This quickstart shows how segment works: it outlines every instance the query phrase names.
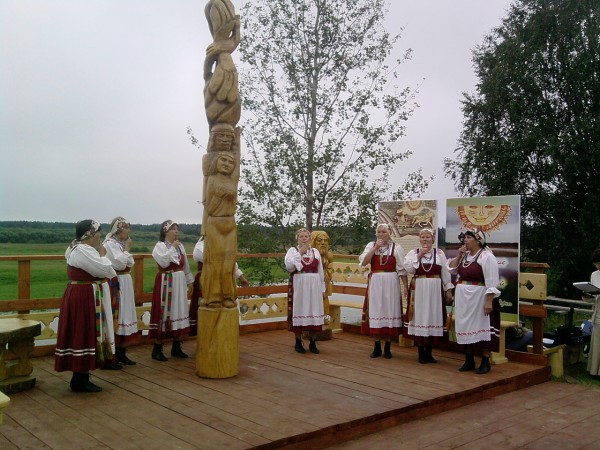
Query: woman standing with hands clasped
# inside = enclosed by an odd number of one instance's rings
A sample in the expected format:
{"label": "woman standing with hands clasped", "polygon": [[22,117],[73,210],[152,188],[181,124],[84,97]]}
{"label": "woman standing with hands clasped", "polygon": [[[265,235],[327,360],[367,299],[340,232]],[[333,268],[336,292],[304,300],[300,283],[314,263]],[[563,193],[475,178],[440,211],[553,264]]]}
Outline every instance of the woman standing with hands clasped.
{"label": "woman standing with hands clasped", "polygon": [[295,351],[302,354],[306,353],[302,343],[302,332],[308,331],[310,336],[309,350],[316,355],[320,353],[316,345],[315,335],[322,330],[325,318],[323,301],[326,297],[326,291],[321,256],[318,250],[310,247],[310,232],[303,227],[296,232],[297,246],[290,248],[287,252],[285,258],[285,267],[291,273],[288,285],[288,330],[293,331],[295,335]]}
{"label": "woman standing with hands clasped", "polygon": [[[386,224],[378,224],[376,231],[377,241],[368,243],[358,260],[362,266],[371,266],[363,309],[361,332],[372,335],[374,340],[374,350],[369,357],[376,358],[382,355],[387,359],[391,359],[391,338],[399,336],[399,332],[402,326],[402,308],[400,280],[407,291],[407,275],[403,265],[405,256],[402,247],[391,240],[390,227]],[[382,353],[381,338],[385,339],[385,347]]]}
{"label": "woman standing with hands clasped", "polygon": [[444,252],[433,247],[434,239],[433,229],[425,228],[420,231],[419,236],[421,247],[410,251],[404,261],[404,266],[407,272],[413,275],[408,292],[407,309],[407,318],[404,324],[404,334],[418,345],[418,360],[421,364],[438,362],[432,355],[432,347],[443,335],[446,313],[445,304],[452,302],[452,288],[451,277]]}
{"label": "woman standing with hands clasped", "polygon": [[112,222],[110,231],[106,236],[102,246],[106,249],[106,256],[111,262],[118,276],[109,281],[113,306],[113,315],[117,326],[115,332],[116,354],[116,362],[127,365],[133,365],[137,364],[126,356],[126,344],[137,336],[138,329],[134,290],[132,278],[130,272],[134,264],[134,258],[130,251],[132,241],[130,236],[131,226],[129,222],[122,217],[116,217]]}
{"label": "woman standing with hands clasped", "polygon": [[73,371],[70,387],[74,392],[99,392],[103,389],[90,381],[90,371],[102,366],[114,356],[114,335],[110,297],[110,291],[106,278],[115,278],[116,274],[109,259],[105,257],[106,250],[100,245],[100,224],[94,220],[88,219],[76,223],[76,237],[66,251],[68,283],[61,303],[57,334],[57,340],[55,352],[55,370],[59,372],[66,371]]}
{"label": "woman standing with hands clasped", "polygon": [[163,352],[163,340],[173,338],[171,357],[187,358],[189,356],[182,349],[182,337],[190,331],[188,304],[187,301],[194,279],[190,269],[184,247],[178,239],[179,235],[178,223],[168,220],[161,224],[159,241],[155,246],[152,255],[158,265],[158,272],[155,279],[152,302],[149,329],[149,336],[155,340],[151,358],[158,361],[168,361]]}
{"label": "woman standing with hands clasped", "polygon": [[457,343],[465,346],[466,359],[458,371],[466,371],[475,370],[474,350],[481,350],[482,354],[481,364],[475,372],[479,374],[486,374],[491,370],[490,359],[490,351],[498,351],[499,347],[500,312],[499,300],[500,292],[497,288],[499,281],[499,272],[496,258],[486,244],[485,234],[480,229],[468,229],[464,234],[464,245],[460,247],[458,256],[448,262],[451,273],[458,273],[458,278],[455,294],[455,314]]}

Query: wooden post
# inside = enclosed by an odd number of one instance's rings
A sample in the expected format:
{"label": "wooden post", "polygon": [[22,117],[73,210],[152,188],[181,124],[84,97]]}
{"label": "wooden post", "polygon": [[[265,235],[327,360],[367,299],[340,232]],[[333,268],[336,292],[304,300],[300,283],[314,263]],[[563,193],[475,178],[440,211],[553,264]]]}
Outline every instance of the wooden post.
{"label": "wooden post", "polygon": [[134,262],[135,260],[134,269],[134,294],[136,299],[141,299],[143,291],[144,277],[144,259],[145,259],[143,255],[134,255]]}
{"label": "wooden post", "polygon": [[237,308],[212,308],[201,305],[198,309],[198,327],[196,361],[196,374],[201,377],[208,378],[229,378],[237,375],[239,371],[239,314]]}
{"label": "wooden post", "polygon": [[[31,261],[27,259],[28,260],[23,260],[19,259],[18,264],[18,291],[17,296],[19,300],[30,300],[30,291]],[[28,314],[30,310],[20,310],[17,314]]]}

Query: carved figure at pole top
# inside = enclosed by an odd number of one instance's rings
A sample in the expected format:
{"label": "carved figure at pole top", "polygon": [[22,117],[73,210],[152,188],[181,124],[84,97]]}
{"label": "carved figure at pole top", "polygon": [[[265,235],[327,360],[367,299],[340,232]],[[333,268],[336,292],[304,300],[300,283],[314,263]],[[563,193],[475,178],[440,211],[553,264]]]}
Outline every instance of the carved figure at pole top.
{"label": "carved figure at pole top", "polygon": [[237,252],[237,229],[235,218],[237,199],[237,190],[240,173],[240,129],[224,123],[218,123],[211,128],[207,152],[203,159],[204,186],[203,193],[204,212],[203,217],[203,231],[205,237],[204,263],[201,281],[204,296],[203,303],[208,306],[232,308],[237,307],[236,296],[235,268]]}
{"label": "carved figure at pole top", "polygon": [[204,77],[205,83],[204,92],[205,108],[209,126],[219,123],[227,123],[234,126],[238,123],[241,113],[241,104],[238,86],[238,74],[231,53],[238,47],[240,40],[240,16],[235,14],[235,9],[230,0],[210,0],[205,7],[205,13],[214,42],[207,47],[204,68]]}

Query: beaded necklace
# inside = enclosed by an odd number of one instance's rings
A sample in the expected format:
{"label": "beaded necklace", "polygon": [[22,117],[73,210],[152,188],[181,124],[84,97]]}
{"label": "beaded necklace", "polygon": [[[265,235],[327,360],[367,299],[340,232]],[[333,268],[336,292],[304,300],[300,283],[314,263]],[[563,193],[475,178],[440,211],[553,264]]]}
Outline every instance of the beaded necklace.
{"label": "beaded necklace", "polygon": [[[423,271],[427,273],[430,272],[434,264],[434,256],[433,251],[434,253],[435,249],[432,249],[429,253],[429,257],[425,256],[428,254],[424,254],[421,259],[425,259],[425,262],[421,262],[421,265],[423,269]],[[426,268],[426,263],[429,263],[429,268]]]}
{"label": "beaded necklace", "polygon": [[[379,261],[382,266],[387,264],[390,255],[388,254],[389,250],[389,243],[384,247],[380,247],[378,251],[379,257]],[[385,257],[385,258],[382,257],[386,256]]]}
{"label": "beaded necklace", "polygon": [[[468,258],[466,254],[462,262],[462,266],[465,268],[469,267],[473,262],[477,260],[478,256],[479,256],[483,249],[479,249],[476,253],[472,258],[471,260],[467,262],[467,260]],[[470,251],[469,250],[468,255],[470,255]]]}
{"label": "beaded necklace", "polygon": [[179,246],[175,247],[172,243],[166,240],[164,242],[167,248],[167,249],[174,248],[176,249],[179,256],[180,259],[182,255],[182,254],[181,250]]}

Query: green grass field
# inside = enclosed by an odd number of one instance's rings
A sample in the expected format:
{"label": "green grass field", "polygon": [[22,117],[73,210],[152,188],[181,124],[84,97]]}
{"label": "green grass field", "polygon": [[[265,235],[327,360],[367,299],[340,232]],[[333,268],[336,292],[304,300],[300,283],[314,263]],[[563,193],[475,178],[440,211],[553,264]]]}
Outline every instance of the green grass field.
{"label": "green grass field", "polygon": [[[54,261],[31,261],[31,281],[30,290],[32,299],[58,297],[63,295],[67,280],[65,259]],[[63,255],[68,245],[62,244],[0,244],[0,256],[23,255]],[[12,300],[17,298],[17,261],[0,261],[0,300]],[[152,292],[156,269],[156,264],[150,259],[146,259],[144,266],[144,292]],[[152,249],[155,243],[150,241],[149,243],[136,243],[136,245]],[[192,251],[191,245],[187,245],[185,250]],[[196,266],[192,265],[192,271]]]}
{"label": "green grass field", "polygon": [[[66,263],[64,259],[53,261],[31,261],[31,281],[30,290],[32,299],[62,297],[67,282],[66,269]],[[281,264],[276,264],[276,260],[262,261],[254,261],[241,258],[239,264],[247,278],[254,284],[262,284],[273,281],[282,282],[287,279],[287,273]],[[68,244],[8,244],[0,243],[0,256],[25,255],[63,255]],[[17,298],[17,274],[18,266],[16,261],[0,261],[0,300],[13,300]],[[144,292],[152,292],[157,267],[153,260],[149,258],[144,261]],[[144,249],[141,253],[149,253],[155,245],[154,241],[136,241],[134,247]],[[190,260],[191,272],[196,273],[196,263]],[[186,251],[191,254],[193,245],[185,243]]]}

